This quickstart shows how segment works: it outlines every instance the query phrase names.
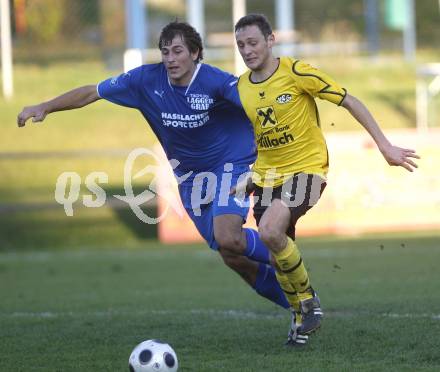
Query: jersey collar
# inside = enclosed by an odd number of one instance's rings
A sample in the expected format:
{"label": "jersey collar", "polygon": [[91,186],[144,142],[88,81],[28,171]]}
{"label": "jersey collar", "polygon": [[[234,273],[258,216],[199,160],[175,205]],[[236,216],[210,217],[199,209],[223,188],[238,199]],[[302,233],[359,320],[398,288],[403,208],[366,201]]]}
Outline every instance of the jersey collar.
{"label": "jersey collar", "polygon": [[[200,63],[198,63],[191,79],[189,84],[188,85],[186,90],[185,91],[185,95],[187,94],[190,88],[196,77],[197,76],[202,64]],[[170,87],[174,92],[174,88],[169,79],[168,74],[167,76],[168,83]]]}
{"label": "jersey collar", "polygon": [[248,78],[250,83],[253,84],[259,84],[263,83],[267,81],[273,76],[274,76],[279,69],[279,68],[281,64],[281,58],[277,58],[278,62],[278,64],[276,68],[268,77],[263,80],[259,81],[256,82],[252,80],[252,71],[249,72]]}

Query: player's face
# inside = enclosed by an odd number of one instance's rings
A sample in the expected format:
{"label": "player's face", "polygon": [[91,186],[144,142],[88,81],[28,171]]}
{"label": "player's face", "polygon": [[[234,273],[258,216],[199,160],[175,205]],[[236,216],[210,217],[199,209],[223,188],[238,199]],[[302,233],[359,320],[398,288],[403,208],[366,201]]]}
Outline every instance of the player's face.
{"label": "player's face", "polygon": [[274,42],[274,35],[269,35],[266,39],[260,29],[255,24],[238,29],[235,34],[237,46],[242,57],[247,67],[254,71],[263,70],[272,56],[271,48]]}
{"label": "player's face", "polygon": [[198,52],[192,53],[190,51],[180,36],[176,36],[170,44],[162,46],[161,50],[162,60],[166,68],[171,83],[175,85],[186,86],[190,82],[196,67],[195,61],[197,60]]}

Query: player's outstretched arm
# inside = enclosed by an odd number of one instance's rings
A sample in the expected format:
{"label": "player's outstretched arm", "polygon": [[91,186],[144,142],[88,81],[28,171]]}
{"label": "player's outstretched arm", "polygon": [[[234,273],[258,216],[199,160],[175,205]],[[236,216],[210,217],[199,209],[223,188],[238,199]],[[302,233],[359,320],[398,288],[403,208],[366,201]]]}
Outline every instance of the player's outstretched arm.
{"label": "player's outstretched arm", "polygon": [[420,159],[415,150],[397,147],[391,144],[388,140],[371,114],[364,104],[360,100],[353,96],[347,94],[342,103],[342,106],[346,108],[351,114],[368,132],[376,143],[379,149],[390,166],[400,166],[411,172],[419,166],[410,158]]}
{"label": "player's outstretched arm", "polygon": [[33,122],[42,122],[48,114],[53,112],[74,109],[82,107],[87,105],[100,99],[96,89],[96,85],[86,85],[88,86],[79,87],[61,95],[49,101],[32,106],[24,107],[17,118],[17,123],[19,127],[25,126],[27,120],[31,117]]}

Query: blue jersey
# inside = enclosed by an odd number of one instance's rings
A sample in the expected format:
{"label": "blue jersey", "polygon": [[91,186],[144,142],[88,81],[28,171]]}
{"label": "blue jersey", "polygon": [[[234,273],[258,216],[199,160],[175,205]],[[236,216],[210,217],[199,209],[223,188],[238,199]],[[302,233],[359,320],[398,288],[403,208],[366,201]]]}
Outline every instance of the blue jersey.
{"label": "blue jersey", "polygon": [[186,87],[173,86],[169,81],[165,67],[162,63],[141,66],[117,77],[100,82],[97,89],[100,97],[117,104],[138,109],[148,122],[163,147],[168,159],[177,159],[181,164],[174,170],[178,177],[189,172],[215,171],[226,163],[232,163],[238,165],[249,165],[255,161],[256,152],[253,129],[241,105],[236,85],[236,77],[207,64],[198,64],[190,84]]}

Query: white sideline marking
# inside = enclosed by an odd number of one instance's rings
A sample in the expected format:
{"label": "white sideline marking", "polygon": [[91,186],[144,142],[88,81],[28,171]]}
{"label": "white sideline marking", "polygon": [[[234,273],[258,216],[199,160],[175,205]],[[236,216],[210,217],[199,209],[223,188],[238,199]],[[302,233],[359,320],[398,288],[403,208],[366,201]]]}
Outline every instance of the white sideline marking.
{"label": "white sideline marking", "polygon": [[[87,312],[52,312],[48,311],[44,312],[24,312],[0,313],[0,317],[5,318],[38,318],[42,319],[64,317],[79,317],[88,316],[103,317],[123,315],[173,315],[177,316],[185,314],[205,315],[215,317],[221,317],[241,319],[276,319],[285,317],[284,313],[271,314],[237,310],[232,309],[228,310],[202,309],[190,309],[188,310],[157,310],[135,311],[124,311],[114,310]],[[325,312],[324,317],[337,318],[349,318],[359,316],[377,316],[389,318],[406,318],[410,319],[421,318],[425,318],[435,320],[440,320],[440,314],[431,314],[425,313],[421,314],[415,313],[387,313],[377,314],[365,312]]]}
{"label": "white sideline marking", "polygon": [[440,320],[440,314],[419,314],[411,313],[407,314],[389,313],[384,313],[386,314],[381,314],[379,315],[384,316],[392,318],[417,318],[421,317],[426,318],[431,318],[435,320]]}

